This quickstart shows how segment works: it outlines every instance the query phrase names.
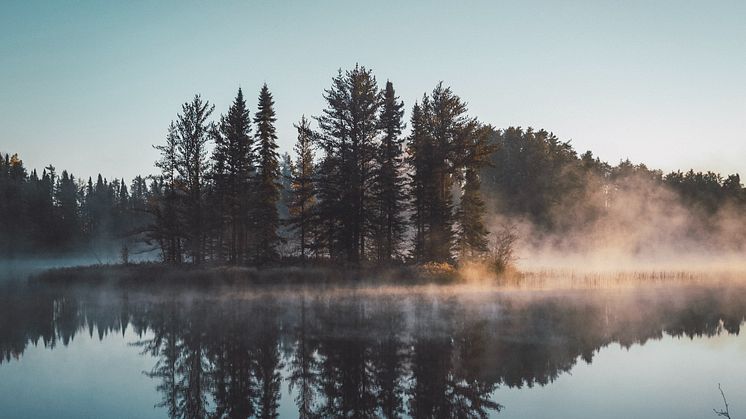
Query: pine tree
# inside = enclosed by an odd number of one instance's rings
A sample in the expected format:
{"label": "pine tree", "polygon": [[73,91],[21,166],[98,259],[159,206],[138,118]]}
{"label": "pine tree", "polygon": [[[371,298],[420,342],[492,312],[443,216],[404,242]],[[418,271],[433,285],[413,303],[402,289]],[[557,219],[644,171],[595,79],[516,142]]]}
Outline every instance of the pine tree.
{"label": "pine tree", "polygon": [[299,243],[301,260],[306,260],[307,241],[309,236],[316,197],[313,179],[314,175],[313,134],[310,128],[308,120],[303,116],[298,124],[294,125],[298,132],[297,142],[294,148],[296,155],[296,161],[293,170],[291,187],[292,195],[290,206],[290,225],[299,235]]}
{"label": "pine tree", "polygon": [[425,116],[420,105],[416,102],[413,107],[410,121],[411,125],[411,130],[407,145],[407,164],[411,168],[408,181],[412,195],[413,205],[411,219],[414,229],[414,243],[412,257],[417,263],[425,260],[425,243],[427,239],[426,220],[426,209],[428,201],[427,190],[428,181],[427,177],[430,172],[429,165],[432,160],[430,156],[431,144],[428,134]]}
{"label": "pine tree", "polygon": [[33,211],[35,208],[28,206],[23,196],[26,188],[26,170],[23,165],[23,161],[15,154],[11,156],[7,153],[4,158],[0,155],[0,219],[3,223],[0,227],[0,255],[14,256],[13,254],[28,249],[30,243],[26,243],[21,239],[29,232],[23,231],[30,227],[27,216],[29,211],[24,210],[27,208]]}
{"label": "pine tree", "polygon": [[214,169],[213,175],[216,192],[216,205],[219,209],[218,218],[221,224],[219,233],[221,238],[224,230],[227,237],[226,249],[228,262],[234,264],[247,260],[249,225],[249,206],[251,198],[251,181],[254,170],[254,160],[253,139],[251,135],[251,117],[240,87],[227,115],[221,117],[220,128],[215,137],[215,147],[213,155]]}
{"label": "pine tree", "polygon": [[68,244],[73,244],[76,238],[79,228],[77,190],[74,177],[64,170],[58,180],[55,190],[56,216],[55,230],[57,235],[57,243],[64,246],[65,242]]}
{"label": "pine tree", "polygon": [[[159,199],[153,201],[149,206],[149,211],[153,217],[154,222],[149,229],[148,238],[158,242],[165,262],[174,264],[182,262],[182,241],[181,224],[178,219],[180,210],[180,200],[177,191],[177,148],[179,139],[176,125],[173,121],[169,127],[166,139],[166,144],[154,147],[161,152],[161,159],[154,164],[161,169],[161,176],[151,184],[154,195],[158,192]],[[159,179],[162,184],[162,188],[157,184]]]}
{"label": "pine tree", "polygon": [[316,118],[321,130],[319,145],[324,154],[321,163],[321,174],[319,192],[320,201],[319,212],[329,227],[328,248],[332,257],[343,256],[350,262],[357,263],[365,258],[366,246],[366,237],[370,235],[371,226],[375,212],[371,209],[373,176],[377,146],[376,139],[379,130],[378,117],[380,101],[376,80],[371,71],[361,66],[357,66],[352,70],[337,75],[333,80],[331,88],[325,91],[326,108],[321,116]]}
{"label": "pine tree", "polygon": [[118,183],[116,203],[116,208],[115,208],[117,220],[116,223],[116,232],[119,238],[125,240],[133,233],[132,230],[131,218],[132,212],[131,208],[130,195],[124,178],[121,178]]}
{"label": "pine tree", "polygon": [[280,194],[280,198],[278,202],[278,214],[280,226],[278,231],[278,235],[282,244],[279,249],[280,257],[288,256],[293,253],[292,233],[290,223],[290,209],[292,198],[292,181],[294,170],[294,166],[293,159],[289,153],[285,151],[280,158],[280,181],[281,187]]}
{"label": "pine tree", "polygon": [[379,122],[380,129],[383,134],[377,154],[377,167],[374,186],[377,215],[375,224],[377,251],[379,262],[390,262],[392,258],[398,255],[401,241],[406,227],[403,216],[405,202],[404,189],[405,183],[402,172],[403,154],[401,133],[404,126],[402,120],[404,112],[404,105],[397,97],[391,82],[387,81],[385,89],[382,93],[383,98]]}
{"label": "pine tree", "polygon": [[178,115],[176,125],[176,170],[179,176],[177,185],[182,192],[184,205],[182,223],[192,263],[197,264],[202,263],[205,241],[205,208],[206,174],[208,170],[207,149],[207,144],[213,133],[213,124],[206,122],[215,108],[196,94],[192,101],[182,105],[182,113]]}
{"label": "pine tree", "polygon": [[258,159],[257,175],[255,191],[255,206],[252,213],[256,240],[256,259],[258,263],[265,263],[277,258],[277,247],[280,242],[278,234],[279,220],[277,205],[280,198],[280,182],[279,160],[276,130],[274,125],[276,121],[273,98],[266,84],[264,84],[260,92],[258,106],[254,119],[256,126],[256,151]]}
{"label": "pine tree", "polygon": [[453,187],[462,175],[465,158],[465,147],[472,139],[478,125],[475,119],[466,116],[466,105],[448,88],[439,83],[429,97],[425,95],[420,105],[414,107],[412,119],[412,132],[409,143],[410,161],[414,170],[412,184],[415,196],[415,256],[417,260],[443,262],[451,261],[454,238]]}
{"label": "pine tree", "polygon": [[488,250],[488,238],[489,232],[485,225],[484,218],[486,211],[485,203],[481,195],[481,183],[479,175],[482,168],[489,164],[490,157],[496,148],[489,138],[495,131],[491,126],[478,127],[474,121],[465,127],[465,133],[462,137],[463,141],[463,161],[464,173],[461,198],[457,218],[459,227],[457,233],[457,247],[461,256],[466,258],[478,256]]}
{"label": "pine tree", "polygon": [[40,186],[41,203],[40,234],[40,240],[46,247],[53,248],[57,246],[56,237],[55,199],[57,178],[56,168],[49,164],[43,171]]}
{"label": "pine tree", "polygon": [[462,196],[461,197],[459,210],[457,214],[457,218],[459,223],[458,238],[458,249],[462,257],[473,257],[486,251],[488,243],[487,238],[489,233],[484,224],[485,204],[479,192],[480,183],[478,175],[474,169],[470,168],[466,170]]}
{"label": "pine tree", "polygon": [[349,168],[351,159],[349,149],[347,104],[349,100],[344,77],[341,71],[332,80],[332,87],[325,91],[324,97],[328,105],[321,116],[316,117],[321,130],[317,139],[318,145],[322,152],[321,160],[317,168],[316,183],[317,196],[319,201],[314,213],[318,226],[314,240],[317,254],[324,251],[330,259],[338,259],[344,257],[352,245],[349,230],[352,198],[350,184]]}

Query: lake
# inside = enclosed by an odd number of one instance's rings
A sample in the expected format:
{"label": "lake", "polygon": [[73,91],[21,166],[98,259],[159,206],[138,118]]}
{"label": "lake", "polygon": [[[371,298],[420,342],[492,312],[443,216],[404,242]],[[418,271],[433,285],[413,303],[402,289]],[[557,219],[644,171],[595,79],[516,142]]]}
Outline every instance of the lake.
{"label": "lake", "polygon": [[746,315],[746,286],[738,282],[699,282],[591,289],[525,290],[493,286],[382,286],[359,284],[339,286],[216,286],[204,287],[89,285],[64,286],[45,283],[5,283],[0,299],[0,418],[126,418],[275,416],[286,417],[381,417],[622,418],[716,418],[713,408],[724,408],[718,384],[722,385],[733,417],[746,417],[746,337],[739,334]]}

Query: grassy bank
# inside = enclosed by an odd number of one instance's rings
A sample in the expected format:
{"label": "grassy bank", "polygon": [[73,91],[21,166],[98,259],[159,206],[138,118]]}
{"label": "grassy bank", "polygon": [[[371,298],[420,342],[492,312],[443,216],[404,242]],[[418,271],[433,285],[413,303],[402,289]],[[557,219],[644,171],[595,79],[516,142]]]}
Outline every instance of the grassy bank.
{"label": "grassy bank", "polygon": [[368,266],[355,267],[330,265],[247,267],[208,265],[197,266],[187,265],[167,265],[159,263],[140,263],[81,266],[50,269],[32,276],[32,281],[58,285],[87,284],[91,285],[202,286],[254,284],[261,285],[328,285],[332,286],[348,284],[383,285],[421,285],[425,284],[448,285],[460,284],[497,286],[506,289],[527,290],[634,288],[640,286],[664,286],[722,283],[746,283],[746,271],[701,270],[598,271],[547,270],[531,271],[518,271],[511,269],[501,275],[497,275],[482,264],[466,264],[456,267],[446,264],[405,265],[392,267]]}
{"label": "grassy bank", "polygon": [[232,284],[245,283],[268,284],[312,284],[358,282],[365,282],[406,284],[439,283],[445,284],[458,282],[462,278],[457,269],[445,264],[411,265],[391,267],[383,267],[305,266],[271,266],[262,268],[208,265],[199,266],[185,265],[174,266],[157,263],[142,263],[140,264],[117,264],[68,267],[51,269],[33,276],[33,280],[51,283],[84,283],[93,284],[116,283],[162,284]]}

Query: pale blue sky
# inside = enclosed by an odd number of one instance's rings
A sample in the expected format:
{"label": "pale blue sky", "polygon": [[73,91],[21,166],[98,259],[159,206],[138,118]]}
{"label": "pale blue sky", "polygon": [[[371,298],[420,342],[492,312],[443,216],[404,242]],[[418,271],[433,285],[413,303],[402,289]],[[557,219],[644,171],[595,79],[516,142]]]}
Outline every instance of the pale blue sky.
{"label": "pale blue sky", "polygon": [[318,116],[323,106],[322,92],[338,68],[349,68],[358,62],[373,69],[381,83],[391,79],[409,111],[413,102],[442,79],[469,103],[470,113],[498,127],[513,125],[543,127],[612,163],[626,157],[666,170],[692,168],[746,173],[746,1],[539,1],[379,2],[334,1],[190,2],[140,1],[117,2],[0,0],[0,151],[19,152],[28,166],[39,168],[49,163],[86,177],[100,172],[110,178],[152,173],[157,154],[150,145],[161,142],[181,103],[198,92],[216,105],[216,113],[225,112],[239,85],[243,87],[253,113],[260,85],[266,81],[275,96],[281,149],[289,150],[296,137],[292,125],[302,114]]}

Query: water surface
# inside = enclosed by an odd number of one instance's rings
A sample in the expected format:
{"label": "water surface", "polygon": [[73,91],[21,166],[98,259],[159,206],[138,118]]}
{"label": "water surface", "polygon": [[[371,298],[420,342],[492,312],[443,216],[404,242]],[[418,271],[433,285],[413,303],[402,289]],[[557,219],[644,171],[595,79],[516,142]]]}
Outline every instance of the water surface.
{"label": "water surface", "polygon": [[245,286],[213,287],[58,286],[33,282],[29,285],[5,285],[0,300],[0,417],[150,417],[345,416],[622,418],[635,417],[714,418],[712,408],[723,407],[716,384],[723,383],[733,415],[746,413],[746,338],[739,334],[746,314],[746,287],[732,284],[661,285],[597,290],[514,291],[495,287],[437,286],[253,287]]}

